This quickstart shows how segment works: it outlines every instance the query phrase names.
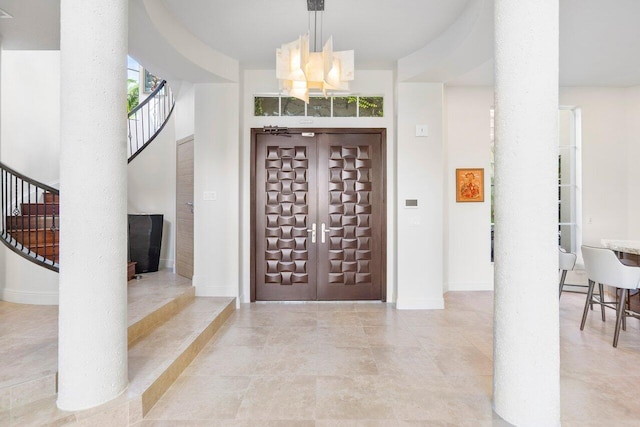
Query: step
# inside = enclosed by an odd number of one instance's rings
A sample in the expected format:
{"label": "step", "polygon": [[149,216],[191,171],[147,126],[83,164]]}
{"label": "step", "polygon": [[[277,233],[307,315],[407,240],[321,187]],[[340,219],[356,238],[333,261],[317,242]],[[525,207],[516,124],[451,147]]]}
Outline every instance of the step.
{"label": "step", "polygon": [[6,217],[6,227],[8,231],[26,229],[40,229],[44,228],[49,229],[53,227],[59,227],[59,217],[31,216],[25,216],[20,215],[16,216],[10,216]]}
{"label": "step", "polygon": [[235,298],[196,297],[192,303],[144,337],[131,343],[129,351],[129,382],[128,394],[131,404],[132,421],[140,419],[151,409],[235,310]]}
{"label": "step", "polygon": [[59,230],[43,229],[24,229],[20,230],[14,231],[10,233],[13,238],[24,245],[29,247],[39,245],[43,245],[57,243],[59,242]]}
{"label": "step", "polygon": [[21,215],[58,215],[59,213],[59,203],[21,203]]}
{"label": "step", "polygon": [[[51,369],[44,376],[20,371],[21,378],[15,378],[11,384],[5,383],[10,389],[0,387],[0,402],[11,405],[10,410],[0,408],[0,426],[5,420],[11,425],[62,425],[80,421],[84,425],[129,425],[142,421],[143,415],[147,413],[235,309],[235,298],[218,298],[194,297],[194,289],[189,280],[163,271],[144,274],[142,279],[129,282],[128,289],[129,378],[130,382],[127,392],[107,404],[85,411],[69,412],[56,409],[56,378],[57,352],[55,347],[44,355],[51,361],[48,365]],[[42,322],[41,306],[30,306],[25,309],[34,311],[33,319],[28,318],[27,324]],[[51,333],[40,334],[49,341],[56,335],[57,328],[53,328]],[[12,355],[7,349],[7,357],[23,358],[23,354]],[[57,317],[54,311],[52,320]]]}
{"label": "step", "polygon": [[59,243],[40,243],[36,245],[35,244],[31,245],[24,245],[27,247],[33,252],[42,257],[52,260],[57,263],[59,260]]}
{"label": "step", "polygon": [[44,199],[45,203],[49,204],[50,203],[59,203],[59,194],[56,194],[47,192],[46,194],[45,192]]}

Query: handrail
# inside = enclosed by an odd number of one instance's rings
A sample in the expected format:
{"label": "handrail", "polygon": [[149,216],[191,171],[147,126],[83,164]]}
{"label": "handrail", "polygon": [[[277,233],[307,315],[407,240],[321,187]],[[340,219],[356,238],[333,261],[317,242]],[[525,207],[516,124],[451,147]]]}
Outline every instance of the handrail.
{"label": "handrail", "polygon": [[[31,261],[53,271],[59,272],[58,255],[59,221],[59,190],[24,175],[0,162],[0,240],[14,252]],[[128,114],[128,129],[129,151],[128,162],[130,162],[152,142],[165,126],[175,107],[175,97],[164,79],[151,94]]]}
{"label": "handrail", "polygon": [[128,116],[128,161],[129,163],[145,149],[156,137],[163,129],[172,113],[175,105],[175,99],[171,89],[164,79],[147,98],[130,112]]}
{"label": "handrail", "polygon": [[57,255],[59,222],[59,206],[58,202],[59,190],[24,175],[0,162],[0,199],[1,205],[0,234],[2,242],[14,252],[44,267],[57,272],[59,268]]}

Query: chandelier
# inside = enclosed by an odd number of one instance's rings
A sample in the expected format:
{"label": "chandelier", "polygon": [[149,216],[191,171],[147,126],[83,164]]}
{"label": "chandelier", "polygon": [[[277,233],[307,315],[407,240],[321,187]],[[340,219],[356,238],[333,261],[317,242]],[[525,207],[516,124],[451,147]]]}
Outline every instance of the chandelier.
{"label": "chandelier", "polygon": [[309,94],[311,90],[321,91],[326,98],[328,90],[344,91],[349,90],[349,81],[354,79],[354,50],[333,52],[332,36],[328,39],[321,51],[317,51],[317,24],[318,12],[324,12],[324,0],[307,0],[309,15],[309,27],[311,27],[311,17],[313,13],[313,51],[310,53],[310,31],[290,43],[286,43],[276,50],[276,76],[280,82],[280,89],[286,95],[298,98],[309,104]]}

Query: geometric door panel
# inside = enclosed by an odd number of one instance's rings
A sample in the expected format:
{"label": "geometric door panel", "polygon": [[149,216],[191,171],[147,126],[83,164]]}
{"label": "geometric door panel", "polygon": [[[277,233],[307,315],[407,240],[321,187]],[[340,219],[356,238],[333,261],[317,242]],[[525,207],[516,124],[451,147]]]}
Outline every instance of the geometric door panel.
{"label": "geometric door panel", "polygon": [[380,300],[382,296],[383,272],[382,240],[384,225],[382,137],[380,133],[316,133],[314,137],[303,137],[298,133],[292,133],[287,137],[281,135],[257,134],[255,142],[254,212],[255,226],[254,230],[255,300]]}
{"label": "geometric door panel", "polygon": [[312,226],[309,213],[315,214],[316,204],[315,174],[316,148],[308,139],[300,136],[285,137],[274,135],[258,135],[256,150],[256,294],[257,300],[316,300],[316,253],[309,230]]}
{"label": "geometric door panel", "polygon": [[352,300],[381,299],[382,258],[381,253],[383,193],[381,151],[381,135],[370,134],[322,134],[319,143],[319,199],[326,197],[326,202],[319,203],[319,220],[321,231],[324,225],[326,246],[318,252],[318,298],[324,300]]}

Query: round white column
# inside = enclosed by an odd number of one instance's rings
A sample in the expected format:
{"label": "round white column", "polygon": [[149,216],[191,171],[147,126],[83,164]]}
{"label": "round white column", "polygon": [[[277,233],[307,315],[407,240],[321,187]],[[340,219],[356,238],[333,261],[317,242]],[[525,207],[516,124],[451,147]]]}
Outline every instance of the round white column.
{"label": "round white column", "polygon": [[495,274],[494,343],[494,410],[507,421],[517,426],[560,426],[559,363],[559,319],[557,285],[558,252],[558,142],[559,0],[495,0]]}
{"label": "round white column", "polygon": [[127,290],[126,275],[127,253],[127,200],[126,105],[128,0],[61,0],[61,144],[60,167],[61,212],[60,216],[59,379],[58,407],[65,410],[79,410],[96,406],[115,398],[127,388]]}

